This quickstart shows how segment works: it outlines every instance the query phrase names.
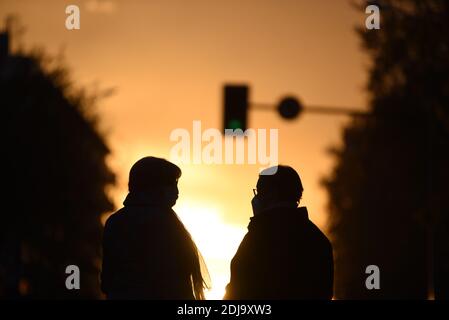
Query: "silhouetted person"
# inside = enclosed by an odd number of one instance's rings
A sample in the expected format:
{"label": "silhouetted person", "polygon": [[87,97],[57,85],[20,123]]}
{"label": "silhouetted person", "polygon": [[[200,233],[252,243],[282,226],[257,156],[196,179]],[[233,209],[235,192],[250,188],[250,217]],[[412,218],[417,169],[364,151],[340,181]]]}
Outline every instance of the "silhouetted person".
{"label": "silhouetted person", "polygon": [[203,290],[206,286],[201,270],[203,262],[200,254],[189,233],[172,209],[178,197],[177,183],[182,171],[175,165],[163,159],[152,157],[145,157],[134,164],[130,171],[129,182],[129,193],[124,202],[124,207],[114,214],[107,220],[104,232],[103,253],[102,289],[106,294],[108,299],[205,299]]}
{"label": "silhouetted person", "polygon": [[257,190],[252,201],[254,215],[249,224],[247,233],[241,243],[231,263],[231,279],[226,289],[225,299],[331,299],[333,295],[333,259],[332,246],[326,237],[308,218],[307,208],[298,206],[303,190],[300,178],[295,170],[287,166],[278,166],[277,171],[274,175],[263,175],[276,167],[269,168],[262,172],[257,183]]}

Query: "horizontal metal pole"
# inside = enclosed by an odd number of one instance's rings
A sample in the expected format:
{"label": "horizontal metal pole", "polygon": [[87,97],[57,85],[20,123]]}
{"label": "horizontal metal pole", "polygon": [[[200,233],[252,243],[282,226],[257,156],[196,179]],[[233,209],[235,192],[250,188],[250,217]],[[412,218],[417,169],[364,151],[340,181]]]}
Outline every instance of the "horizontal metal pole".
{"label": "horizontal metal pole", "polygon": [[256,103],[252,103],[251,105],[250,103],[250,109],[267,110],[274,110],[275,108],[275,106],[271,104]]}
{"label": "horizontal metal pole", "polygon": [[314,113],[333,115],[342,115],[361,116],[366,116],[370,114],[367,112],[352,108],[334,107],[313,106],[309,106],[304,108],[303,112]]}
{"label": "horizontal metal pole", "polygon": [[[335,107],[313,106],[307,106],[301,111],[303,112],[320,114],[329,115],[339,115],[362,116],[366,116],[370,115],[370,113],[356,109],[352,108]],[[269,104],[258,103],[250,104],[250,109],[253,109],[269,111],[276,109],[275,105]]]}

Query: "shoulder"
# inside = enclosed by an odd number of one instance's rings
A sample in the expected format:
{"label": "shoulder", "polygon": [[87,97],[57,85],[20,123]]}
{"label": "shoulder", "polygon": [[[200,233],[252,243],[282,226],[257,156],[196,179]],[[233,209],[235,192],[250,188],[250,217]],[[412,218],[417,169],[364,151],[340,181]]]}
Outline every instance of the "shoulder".
{"label": "shoulder", "polygon": [[117,221],[121,219],[125,210],[125,208],[122,208],[120,209],[114,213],[110,215],[107,219],[105,223],[105,228],[115,224]]}
{"label": "shoulder", "polygon": [[332,251],[332,245],[330,241],[326,235],[310,220],[309,219],[307,224],[311,235],[322,247]]}
{"label": "shoulder", "polygon": [[165,223],[170,221],[170,217],[169,210],[164,208],[141,206],[131,206],[127,207],[125,206],[113,214],[107,219],[105,224],[105,228],[113,228],[121,226],[144,226],[161,226]]}

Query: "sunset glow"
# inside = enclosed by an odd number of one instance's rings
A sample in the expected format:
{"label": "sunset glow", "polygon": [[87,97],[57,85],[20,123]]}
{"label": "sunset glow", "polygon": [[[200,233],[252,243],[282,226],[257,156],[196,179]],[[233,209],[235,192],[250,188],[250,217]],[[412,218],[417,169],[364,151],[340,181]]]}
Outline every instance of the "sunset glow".
{"label": "sunset glow", "polygon": [[[27,30],[13,46],[25,43],[30,47],[43,45],[51,56],[63,51],[76,83],[91,88],[115,88],[113,96],[99,101],[100,126],[111,149],[108,161],[117,179],[116,187],[107,190],[117,209],[121,207],[127,192],[128,173],[133,163],[144,156],[155,156],[170,160],[170,151],[174,144],[169,135],[176,129],[192,130],[193,121],[201,121],[202,127],[221,129],[222,87],[226,82],[244,82],[251,86],[251,100],[275,105],[284,94],[296,94],[306,103],[364,107],[362,89],[364,81],[363,60],[353,28],[364,16],[354,12],[346,1],[287,1],[280,4],[275,1],[226,1],[222,2],[190,1],[109,1],[102,5],[93,1],[79,1],[82,18],[80,30],[69,32],[64,28],[65,2],[45,0],[41,1],[4,1],[0,4],[1,20],[8,12],[18,12]],[[251,203],[260,168],[259,164],[184,164],[175,162],[183,172],[179,184],[179,199],[174,209],[192,235],[208,266],[213,287],[206,297],[213,299],[221,299],[229,279],[230,262],[244,234],[252,214]],[[340,143],[340,129],[349,119],[345,117],[321,117],[307,114],[294,121],[286,121],[274,112],[250,110],[249,127],[256,129],[277,129],[279,136],[279,163],[293,166],[300,175],[305,189],[301,204],[308,207],[310,219],[326,232],[327,197],[320,180],[331,170],[333,160],[325,150]]]}

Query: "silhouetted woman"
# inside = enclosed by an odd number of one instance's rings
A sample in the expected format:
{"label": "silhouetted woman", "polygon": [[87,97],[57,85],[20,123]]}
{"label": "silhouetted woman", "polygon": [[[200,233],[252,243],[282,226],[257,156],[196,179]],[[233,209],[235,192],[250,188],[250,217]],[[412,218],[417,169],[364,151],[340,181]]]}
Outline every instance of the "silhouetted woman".
{"label": "silhouetted woman", "polygon": [[201,256],[189,233],[172,209],[178,197],[177,182],[181,175],[181,171],[179,167],[163,159],[152,157],[145,157],[134,164],[130,171],[129,182],[129,193],[124,202],[124,207],[111,216],[107,221],[104,229],[103,252],[102,291],[106,294],[108,299],[204,299],[204,289],[208,287],[208,274]]}

